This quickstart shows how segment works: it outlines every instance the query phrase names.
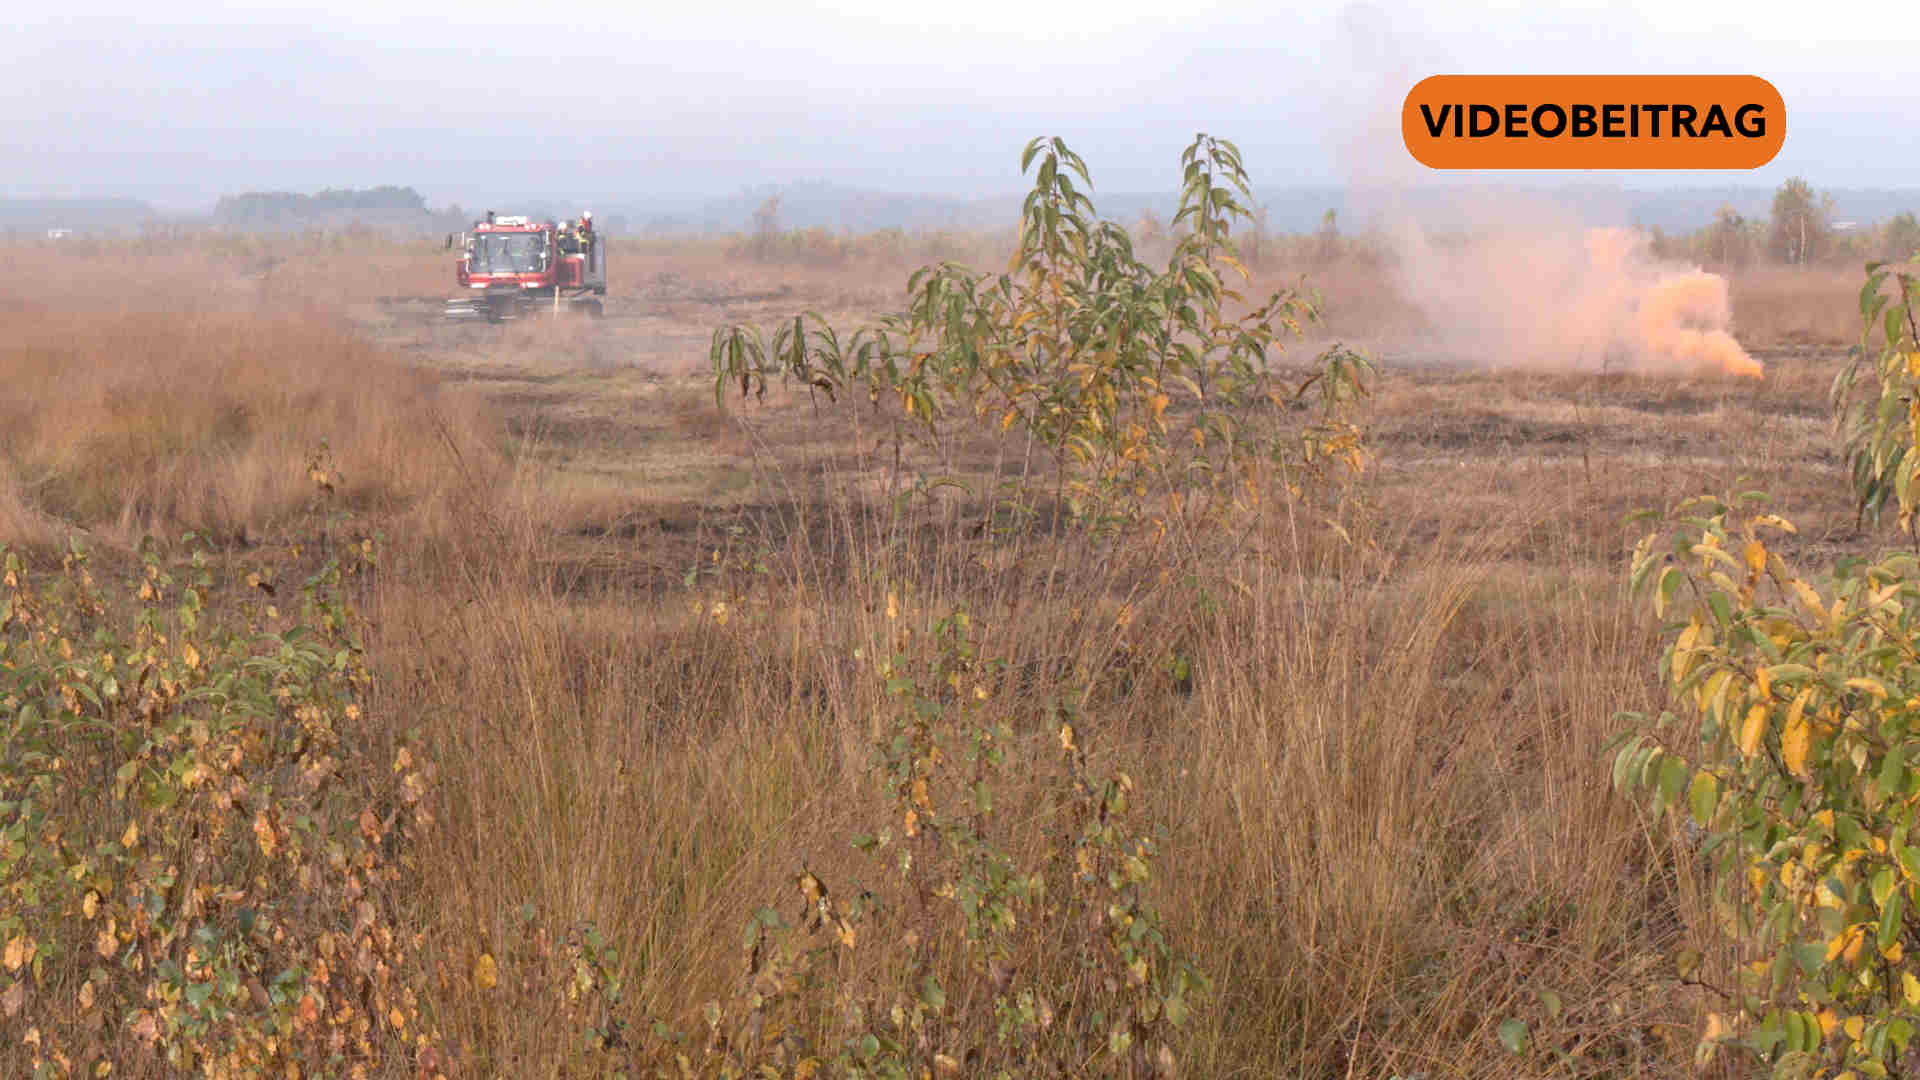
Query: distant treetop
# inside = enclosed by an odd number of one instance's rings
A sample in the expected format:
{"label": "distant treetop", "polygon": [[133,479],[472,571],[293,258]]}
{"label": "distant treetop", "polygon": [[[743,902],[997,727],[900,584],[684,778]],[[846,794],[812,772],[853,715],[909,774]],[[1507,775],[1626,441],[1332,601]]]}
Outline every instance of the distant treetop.
{"label": "distant treetop", "polygon": [[428,211],[424,198],[412,188],[387,185],[366,189],[326,189],[312,195],[287,192],[252,192],[221,197],[214,209],[214,220],[228,224],[245,225],[296,222],[339,211]]}

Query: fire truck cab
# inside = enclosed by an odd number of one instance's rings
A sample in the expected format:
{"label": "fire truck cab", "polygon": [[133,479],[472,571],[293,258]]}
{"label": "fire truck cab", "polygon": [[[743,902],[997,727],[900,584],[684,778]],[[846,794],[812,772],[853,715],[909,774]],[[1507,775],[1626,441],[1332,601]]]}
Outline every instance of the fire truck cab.
{"label": "fire truck cab", "polygon": [[571,221],[538,221],[526,216],[488,214],[486,219],[475,222],[470,233],[458,235],[461,251],[455,274],[464,294],[448,300],[448,318],[483,318],[496,322],[520,317],[545,306],[557,313],[564,307],[600,317],[606,288],[605,239],[593,227],[590,211]]}

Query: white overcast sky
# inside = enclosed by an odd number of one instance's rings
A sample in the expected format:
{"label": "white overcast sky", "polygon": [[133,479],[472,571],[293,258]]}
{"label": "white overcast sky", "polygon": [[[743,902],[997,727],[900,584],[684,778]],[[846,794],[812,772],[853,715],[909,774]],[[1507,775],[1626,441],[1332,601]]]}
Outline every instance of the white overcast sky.
{"label": "white overcast sky", "polygon": [[710,2],[385,2],[377,4],[84,2],[18,5],[0,19],[0,196],[133,196],[185,211],[242,190],[412,184],[437,205],[526,196],[641,201],[650,195],[729,195],[751,185],[820,180],[896,192],[982,195],[1021,190],[1017,151],[1034,134],[1060,134],[1089,161],[1097,187],[1120,192],[1170,188],[1178,152],[1197,130],[1236,140],[1259,187],[1465,179],[1412,164],[1398,138],[1399,103],[1413,83],[1432,73],[1747,73],[1770,78],[1787,101],[1787,142],[1774,164],[1754,172],[1527,176],[1643,185],[1766,184],[1802,174],[1821,187],[1920,187],[1920,20],[1906,4],[1768,5],[1749,0],[1556,5],[1487,0],[1464,4],[1265,5],[1198,0],[1046,0]]}

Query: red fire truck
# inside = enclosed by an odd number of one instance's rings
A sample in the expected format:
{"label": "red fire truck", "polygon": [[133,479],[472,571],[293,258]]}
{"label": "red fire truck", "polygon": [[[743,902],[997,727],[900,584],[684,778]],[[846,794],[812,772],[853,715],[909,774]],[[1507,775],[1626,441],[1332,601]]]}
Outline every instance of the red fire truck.
{"label": "red fire truck", "polygon": [[457,240],[462,247],[455,274],[464,293],[447,301],[447,318],[484,318],[493,323],[518,318],[541,309],[581,311],[595,317],[601,316],[606,288],[604,237],[594,229],[590,211],[573,221],[538,221],[526,216],[499,215],[489,211],[486,219],[475,222],[470,233],[449,237],[449,247]]}

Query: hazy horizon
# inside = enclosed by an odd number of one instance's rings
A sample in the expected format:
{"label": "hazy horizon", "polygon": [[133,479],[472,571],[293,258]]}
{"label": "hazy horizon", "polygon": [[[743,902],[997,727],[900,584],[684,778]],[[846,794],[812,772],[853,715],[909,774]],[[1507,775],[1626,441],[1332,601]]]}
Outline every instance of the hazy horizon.
{"label": "hazy horizon", "polygon": [[[193,1],[164,11],[94,3],[4,21],[0,98],[14,118],[0,143],[13,165],[0,187],[7,198],[132,197],[173,213],[203,210],[224,194],[412,185],[433,205],[481,206],[510,199],[721,199],[758,186],[818,181],[881,192],[977,199],[1022,191],[1017,153],[1029,137],[1058,133],[1089,161],[1097,191],[1147,192],[1173,185],[1178,152],[1200,129],[1236,141],[1259,188],[1499,184],[1617,186],[1625,189],[1772,186],[1800,174],[1821,188],[1903,188],[1920,184],[1920,152],[1889,137],[1920,102],[1902,63],[1909,42],[1863,36],[1882,22],[1855,10],[1846,27],[1761,19],[1752,8],[1721,2],[1670,10],[1647,3],[1540,8],[1491,0],[1445,13],[1365,5],[1243,13],[1209,0],[1164,17],[1133,1],[1033,6],[990,0],[951,14],[861,0],[826,6],[737,4],[649,13],[590,2],[535,23],[522,5],[398,3],[353,12]],[[1741,72],[1770,78],[1787,100],[1787,139],[1778,159],[1761,170],[1711,173],[1436,173],[1414,163],[1398,141],[1398,102],[1419,77],[1441,72]]]}

